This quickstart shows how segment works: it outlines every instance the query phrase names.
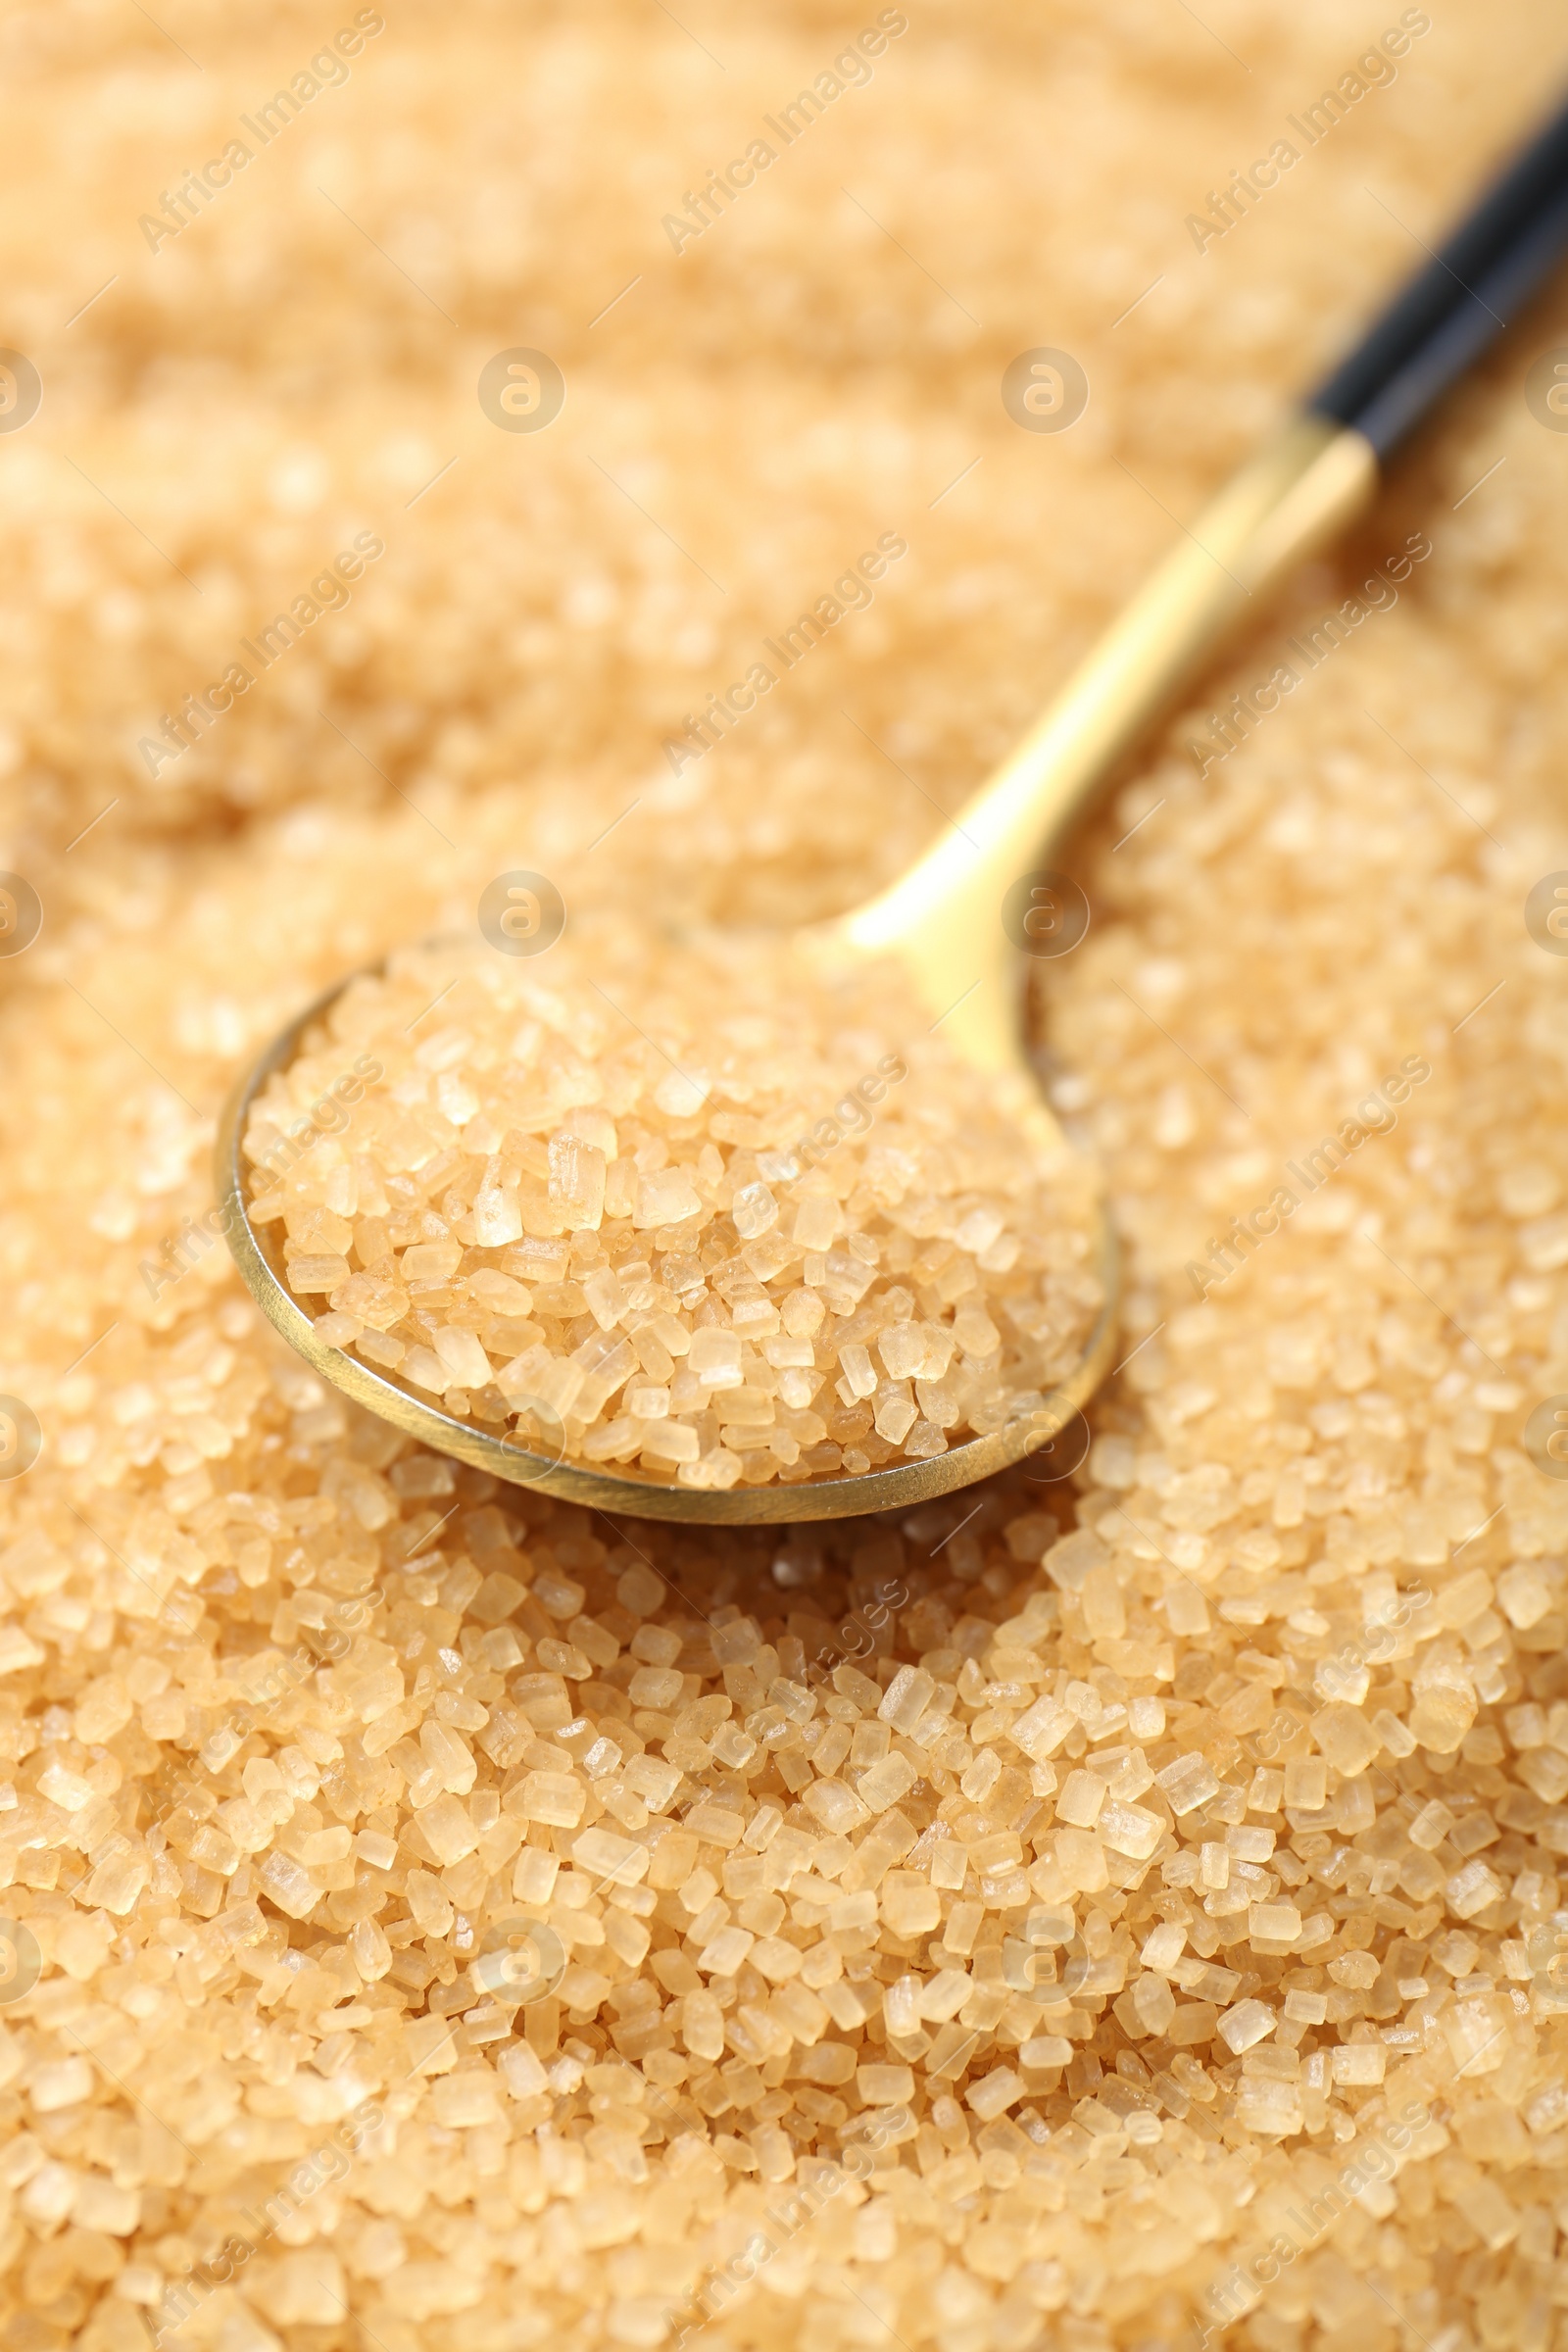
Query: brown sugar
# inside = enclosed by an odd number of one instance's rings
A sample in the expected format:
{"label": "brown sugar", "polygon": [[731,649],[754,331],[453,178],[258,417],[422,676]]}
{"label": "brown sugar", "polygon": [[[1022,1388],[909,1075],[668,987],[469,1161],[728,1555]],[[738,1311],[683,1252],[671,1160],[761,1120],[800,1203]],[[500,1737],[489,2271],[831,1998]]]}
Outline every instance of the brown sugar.
{"label": "brown sugar", "polygon": [[[1457,3],[1259,205],[1200,256],[1182,223],[1373,37],[1310,11],[1174,8],[931,9],[695,246],[670,254],[659,219],[841,46],[825,18],[677,11],[603,9],[520,18],[402,4],[363,60],[156,255],[135,216],[310,59],[321,26],[187,5],[156,16],[77,5],[11,12],[2,29],[12,106],[6,341],[35,348],[45,405],[0,444],[7,504],[4,855],[46,905],[37,944],[0,966],[0,1391],[37,1415],[40,1454],[0,1495],[0,2340],[12,2351],[662,2352],[1008,2352],[1234,2343],[1249,2352],[1551,2352],[1559,2329],[1568,2122],[1568,1489],[1523,1441],[1531,1412],[1568,1393],[1564,959],[1525,927],[1528,895],[1562,868],[1562,440],[1530,411],[1527,370],[1568,338],[1550,291],[1412,454],[1361,542],[1309,573],[1158,743],[1074,856],[1096,921],[1038,1001],[1056,1112],[1102,1169],[1129,1263],[1123,1345],[1072,1477],[1033,1464],[922,1510],[768,1532],[681,1530],[497,1487],[358,1413],[274,1341],[208,1227],[213,1124],[235,1076],[312,995],[407,942],[465,930],[495,875],[542,866],[572,906],[782,928],[853,906],[924,845],[1205,490],[1413,259],[1562,65],[1542,11]],[[662,742],[892,524],[910,554],[723,744],[673,775]],[[215,727],[150,777],[134,746],[366,527],[387,554]],[[1419,525],[1432,557],[1201,781],[1187,746]],[[569,395],[547,436],[497,433],[473,398],[480,368],[519,340],[556,348]],[[1068,435],[1022,433],[997,396],[1005,366],[1043,340],[1080,354],[1093,397]]]}
{"label": "brown sugar", "polygon": [[[910,1031],[907,983],[896,966],[823,974],[802,946],[753,935],[669,945],[615,918],[588,922],[537,959],[512,960],[484,945],[400,952],[385,975],[357,979],[251,1110],[252,1220],[282,1225],[286,1279],[324,1338],[464,1416],[551,1442],[554,1452],[696,1488],[810,1480],[931,1455],[1028,1416],[1074,1366],[1103,1296],[1092,1263],[1095,1177],[1089,1164],[1015,1120],[1032,1081],[983,1077],[923,1018]],[[303,1107],[345,1097],[327,1131],[296,1157],[285,1142]]]}

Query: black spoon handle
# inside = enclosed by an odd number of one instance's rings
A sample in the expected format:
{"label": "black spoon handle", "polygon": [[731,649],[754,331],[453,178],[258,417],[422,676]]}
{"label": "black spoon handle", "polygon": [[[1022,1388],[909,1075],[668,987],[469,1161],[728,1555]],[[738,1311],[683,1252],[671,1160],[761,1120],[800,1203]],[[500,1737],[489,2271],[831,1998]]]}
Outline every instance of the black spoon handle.
{"label": "black spoon handle", "polygon": [[1404,440],[1448,387],[1508,325],[1568,245],[1568,105],[1563,105],[1509,164],[1427,264],[1407,282],[1358,344],[1309,397],[1308,411],[1354,428],[1371,444],[1381,462]]}

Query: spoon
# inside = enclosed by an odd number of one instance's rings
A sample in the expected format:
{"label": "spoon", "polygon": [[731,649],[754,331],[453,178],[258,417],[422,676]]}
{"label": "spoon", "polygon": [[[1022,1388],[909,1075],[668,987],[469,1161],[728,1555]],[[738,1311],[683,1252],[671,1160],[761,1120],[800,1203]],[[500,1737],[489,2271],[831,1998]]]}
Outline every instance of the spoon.
{"label": "spoon", "polygon": [[[813,936],[838,960],[898,958],[913,1002],[971,1063],[1006,1087],[1043,1154],[1059,1155],[1064,1141],[1032,1077],[1024,1030],[1023,959],[1074,946],[1088,918],[1082,892],[1057,868],[1073,830],[1119,761],[1293,564],[1324,546],[1373,501],[1386,460],[1544,276],[1568,238],[1568,107],[1510,165],[1431,262],[1406,284],[1357,348],[1218,493],[1076,669],[1036,725],[963,809],[953,830],[888,889]],[[326,1380],[419,1442],[514,1484],[530,1485],[597,1509],[688,1522],[782,1523],[908,1507],[980,1480],[1027,1455],[1050,1451],[1109,1370],[1117,1337],[1118,1252],[1104,1205],[1098,1210],[1093,1254],[1103,1300],[1072,1370],[1030,1414],[930,1458],[799,1484],[698,1489],[566,1459],[563,1433],[547,1419],[531,1443],[492,1433],[425,1401],[354,1355],[322,1342],[283,1281],[281,1250],[250,1218],[241,1147],[252,1103],[349,982],[316,1001],[270,1044],[240,1083],[222,1115],[215,1159],[220,1221],[243,1279],[281,1336]],[[1550,385],[1531,379],[1539,414],[1551,424]]]}

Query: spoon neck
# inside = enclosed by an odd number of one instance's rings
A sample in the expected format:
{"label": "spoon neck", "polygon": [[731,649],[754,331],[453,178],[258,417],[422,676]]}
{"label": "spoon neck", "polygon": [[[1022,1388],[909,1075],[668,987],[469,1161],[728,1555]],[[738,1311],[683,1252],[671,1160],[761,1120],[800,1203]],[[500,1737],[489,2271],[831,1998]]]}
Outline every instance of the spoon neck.
{"label": "spoon neck", "polygon": [[[860,952],[902,954],[925,1004],[971,1039],[989,1025],[994,1049],[976,1056],[992,1063],[1016,1054],[1015,1038],[1004,1050],[995,1022],[1017,1029],[1015,967],[1019,950],[1038,953],[1021,934],[1031,876],[1055,867],[1077,823],[1115,765],[1232,631],[1263,611],[1265,596],[1289,566],[1327,542],[1371,501],[1379,479],[1373,448],[1359,433],[1309,412],[1295,416],[1226,483],[1083,660],[1037,723],[916,863],[889,889],[846,917],[844,931]],[[952,1008],[967,987],[978,1001],[972,1019]]]}

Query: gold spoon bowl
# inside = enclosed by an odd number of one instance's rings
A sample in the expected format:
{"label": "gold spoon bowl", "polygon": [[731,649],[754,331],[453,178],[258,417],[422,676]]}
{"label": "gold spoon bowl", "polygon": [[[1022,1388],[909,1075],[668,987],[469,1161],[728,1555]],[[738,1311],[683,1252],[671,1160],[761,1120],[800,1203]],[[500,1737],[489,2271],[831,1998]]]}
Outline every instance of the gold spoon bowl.
{"label": "gold spoon bowl", "polygon": [[[1033,898],[1049,925],[1064,911],[1057,862],[1087,807],[1148,726],[1294,562],[1321,546],[1372,498],[1378,462],[1362,434],[1308,412],[1292,418],[1213,500],[1070,678],[1044,716],[962,811],[953,831],[886,891],[815,935],[835,959],[898,960],[912,998],[969,1060],[1012,1093],[1045,1159],[1059,1157],[1065,1143],[1035,1083],[1025,1044],[1025,950],[1015,909]],[[1104,1204],[1097,1209],[1092,1257],[1102,1300],[1071,1372],[1028,1414],[931,1458],[788,1485],[687,1488],[633,1469],[610,1471],[567,1458],[560,1425],[541,1407],[527,1433],[502,1435],[452,1414],[321,1339],[284,1282],[280,1249],[251,1219],[243,1147],[252,1105],[272,1075],[288,1066],[348,981],[314,1003],[269,1046],[228,1101],[218,1136],[216,1173],[221,1225],[245,1284],[282,1337],[325,1380],[416,1440],[513,1484],[533,1486],[594,1508],[645,1517],[725,1524],[790,1523],[907,1507],[961,1488],[1053,1446],[1109,1370],[1116,1340],[1120,1265]]]}

